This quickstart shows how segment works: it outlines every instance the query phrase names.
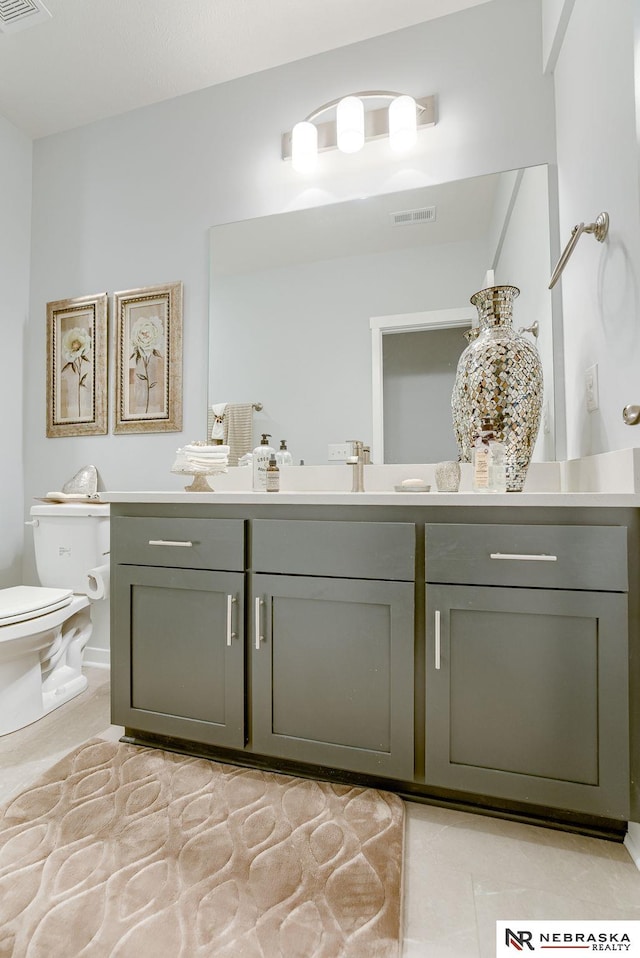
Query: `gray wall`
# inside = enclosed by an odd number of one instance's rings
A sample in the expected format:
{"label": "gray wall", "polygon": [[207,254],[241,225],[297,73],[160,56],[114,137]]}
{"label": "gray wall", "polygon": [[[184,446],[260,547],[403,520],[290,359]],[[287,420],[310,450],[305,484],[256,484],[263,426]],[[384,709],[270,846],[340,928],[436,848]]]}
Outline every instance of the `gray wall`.
{"label": "gray wall", "polygon": [[[85,463],[95,463],[105,486],[111,489],[179,489],[183,483],[168,472],[177,445],[203,435],[207,392],[207,231],[211,225],[363,194],[385,192],[510,168],[555,162],[552,78],[541,76],[541,26],[538,0],[495,0],[464,12],[218,86],[35,142],[33,238],[25,425],[25,491],[27,498],[58,486]],[[179,280],[184,281],[184,430],[182,434],[45,439],[44,318],[47,300]],[[301,179],[280,158],[280,134],[317,105],[347,92],[370,88],[388,88],[438,96],[439,121],[410,159],[391,158],[382,141],[355,156],[325,155],[319,175]],[[34,572],[28,552],[27,573]],[[364,387],[354,382],[354,395]]]}
{"label": "gray wall", "polygon": [[467,343],[463,328],[439,329],[383,335],[384,457],[386,463],[430,463],[460,458],[452,427],[451,398],[458,360]]}
{"label": "gray wall", "polygon": [[[29,277],[32,147],[31,141],[0,116],[0,181],[3,185],[0,195],[0,329],[2,337],[0,352],[0,405],[2,409],[0,491],[0,588],[21,582],[23,537],[23,428],[22,414],[25,388],[23,366],[32,377],[42,376],[42,367],[25,344],[29,299]],[[41,335],[44,328],[41,320]]]}

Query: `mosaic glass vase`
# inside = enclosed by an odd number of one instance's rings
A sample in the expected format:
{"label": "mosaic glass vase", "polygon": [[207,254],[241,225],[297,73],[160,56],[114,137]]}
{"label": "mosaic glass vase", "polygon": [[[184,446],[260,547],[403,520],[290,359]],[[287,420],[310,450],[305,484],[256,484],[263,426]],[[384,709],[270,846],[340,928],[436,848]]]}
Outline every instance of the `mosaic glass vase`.
{"label": "mosaic glass vase", "polygon": [[483,418],[489,418],[493,421],[496,438],[504,443],[507,484],[507,492],[522,491],[539,430],[543,397],[543,380],[541,359],[534,344],[512,329],[513,302],[520,292],[514,286],[495,286],[477,292],[470,298],[479,315],[479,333],[465,350],[459,364],[460,382],[457,375],[452,398],[454,428],[462,457],[469,456]]}
{"label": "mosaic glass vase", "polygon": [[467,427],[468,415],[467,374],[467,366],[470,356],[470,348],[472,343],[477,337],[480,331],[478,327],[472,327],[464,335],[468,342],[458,361],[455,380],[451,398],[452,416],[454,432],[459,451],[460,462],[471,462],[471,447],[468,440],[468,431]]}

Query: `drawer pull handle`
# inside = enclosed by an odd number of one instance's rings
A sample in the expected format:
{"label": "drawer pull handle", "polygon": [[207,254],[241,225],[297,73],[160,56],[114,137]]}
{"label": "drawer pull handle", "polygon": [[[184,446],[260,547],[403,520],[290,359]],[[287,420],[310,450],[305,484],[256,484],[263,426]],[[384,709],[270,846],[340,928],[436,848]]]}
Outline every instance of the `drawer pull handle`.
{"label": "drawer pull handle", "polygon": [[259,597],[255,599],[255,621],[254,625],[255,629],[255,647],[258,652],[261,646],[261,642],[264,641],[264,635],[260,633],[261,615],[261,608],[264,604],[264,600]]}
{"label": "drawer pull handle", "polygon": [[436,670],[440,670],[441,666],[441,615],[440,610],[435,610],[434,615],[435,641],[434,664]]}
{"label": "drawer pull handle", "polygon": [[151,546],[158,546],[181,547],[193,547],[193,541],[184,541],[164,540],[160,539],[158,540],[149,540],[148,544]]}
{"label": "drawer pull handle", "polygon": [[506,560],[529,561],[557,561],[557,556],[545,554],[514,554],[493,553],[489,554],[491,559]]}
{"label": "drawer pull handle", "polygon": [[233,605],[237,603],[236,595],[228,594],[227,597],[227,607],[226,630],[226,645],[231,648],[233,639],[237,637],[237,633],[232,631],[232,615]]}

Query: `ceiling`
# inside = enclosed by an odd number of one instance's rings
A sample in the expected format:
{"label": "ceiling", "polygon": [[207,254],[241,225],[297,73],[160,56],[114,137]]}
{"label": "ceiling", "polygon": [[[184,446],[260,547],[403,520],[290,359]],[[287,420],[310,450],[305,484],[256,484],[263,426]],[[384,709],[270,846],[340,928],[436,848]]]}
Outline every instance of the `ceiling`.
{"label": "ceiling", "polygon": [[35,139],[236,78],[472,7],[490,0],[44,0],[52,18],[32,23],[15,32],[0,33],[0,115]]}

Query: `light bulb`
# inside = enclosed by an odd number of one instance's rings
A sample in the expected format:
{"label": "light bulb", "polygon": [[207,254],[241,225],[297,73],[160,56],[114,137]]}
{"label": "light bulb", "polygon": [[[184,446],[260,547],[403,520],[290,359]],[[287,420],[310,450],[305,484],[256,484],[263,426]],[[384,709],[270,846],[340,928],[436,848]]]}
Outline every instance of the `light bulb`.
{"label": "light bulb", "polygon": [[318,130],[314,124],[308,121],[301,121],[294,125],[292,130],[291,149],[292,166],[295,171],[304,173],[312,171],[317,164]]}
{"label": "light bulb", "polygon": [[406,95],[402,95],[395,98],[389,106],[389,139],[391,149],[396,152],[405,152],[415,144],[417,137],[417,122],[416,103],[413,97]]}
{"label": "light bulb", "polygon": [[338,103],[336,113],[336,122],[337,144],[339,150],[345,153],[355,153],[363,147],[365,138],[364,131],[364,106],[362,101],[354,96],[347,96]]}

